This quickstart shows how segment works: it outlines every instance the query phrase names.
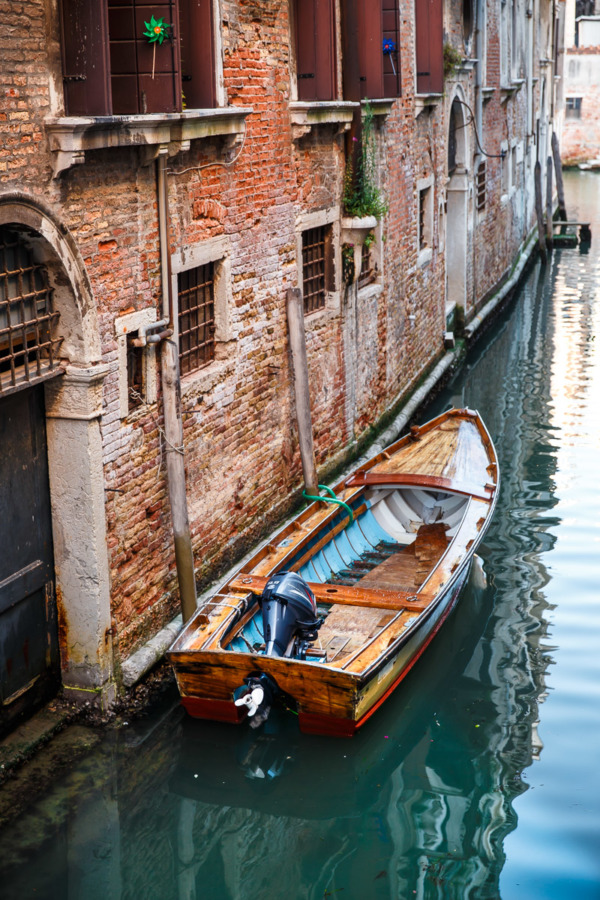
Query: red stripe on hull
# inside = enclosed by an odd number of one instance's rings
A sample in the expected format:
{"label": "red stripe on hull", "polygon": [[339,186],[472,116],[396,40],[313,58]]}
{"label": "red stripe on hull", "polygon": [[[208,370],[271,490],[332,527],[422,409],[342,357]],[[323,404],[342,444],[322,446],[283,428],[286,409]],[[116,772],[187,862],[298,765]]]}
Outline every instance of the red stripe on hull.
{"label": "red stripe on hull", "polygon": [[[347,719],[318,714],[302,712],[298,714],[300,730],[304,733],[347,738],[352,737],[379,708],[407,675],[439,630],[456,604],[457,599],[466,578],[466,572],[454,590],[453,595],[444,612],[422,645],[396,679],[366,713],[358,720]],[[181,702],[188,713],[193,717],[237,724],[245,718],[245,712],[231,701],[189,697],[183,697]]]}
{"label": "red stripe on hull", "polygon": [[245,717],[244,712],[231,701],[208,699],[189,697],[183,697],[181,701],[183,706],[190,715],[196,718],[207,719],[211,720],[239,724]]}
{"label": "red stripe on hull", "polygon": [[352,737],[379,708],[392,693],[406,676],[418,660],[438,632],[452,610],[455,606],[460,591],[466,579],[466,575],[460,581],[444,613],[440,618],[424,643],[395,680],[384,693],[358,721],[312,714],[299,713],[299,724],[301,731],[305,733],[342,737]]}
{"label": "red stripe on hull", "polygon": [[300,730],[304,733],[349,738],[353,736],[359,724],[352,719],[338,718],[324,715],[299,712],[298,717]]}

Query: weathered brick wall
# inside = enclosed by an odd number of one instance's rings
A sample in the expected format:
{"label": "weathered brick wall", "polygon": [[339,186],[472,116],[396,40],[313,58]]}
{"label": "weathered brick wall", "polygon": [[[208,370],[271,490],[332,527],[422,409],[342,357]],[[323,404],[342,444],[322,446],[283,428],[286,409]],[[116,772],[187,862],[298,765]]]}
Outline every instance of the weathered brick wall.
{"label": "weathered brick wall", "polygon": [[561,153],[564,165],[572,165],[600,158],[600,47],[573,47],[568,50],[565,59],[565,79],[564,92],[566,98],[575,97],[580,98],[581,108],[579,117],[572,117],[567,111],[563,128]]}
{"label": "weathered brick wall", "polygon": [[[219,237],[228,241],[231,284],[230,334],[219,346],[211,375],[185,376],[183,386],[184,441],[193,545],[201,580],[232,560],[289,508],[291,494],[301,485],[301,469],[295,425],[285,307],[286,289],[299,286],[296,223],[299,216],[340,207],[344,172],[344,138],[335,125],[320,125],[299,139],[292,134],[289,109],[291,95],[288,4],[259,0],[222,0],[223,80],[229,104],[254,108],[247,119],[244,143],[226,156],[221,138],[199,140],[169,161],[170,241],[174,254]],[[154,306],[160,319],[162,309],[155,166],[143,164],[136,148],[89,151],[84,162],[53,178],[44,118],[62,113],[60,56],[56,0],[0,1],[2,21],[0,187],[20,190],[42,197],[75,240],[87,271],[97,308],[103,359],[111,367],[105,381],[102,425],[112,606],[121,654],[125,657],[176,612],[174,564],[166,489],[161,399],[121,419],[115,319],[122,314]],[[416,117],[414,104],[413,0],[403,0],[400,56],[403,94],[385,120],[375,126],[381,185],[390,207],[382,226],[383,277],[378,289],[346,294],[338,271],[339,307],[307,318],[307,339],[317,462],[325,467],[378,421],[389,405],[410,389],[441,354],[445,315],[444,209],[446,198],[449,95]],[[524,234],[514,215],[515,199],[503,203],[500,196],[501,161],[488,159],[488,208],[467,237],[467,294],[474,305],[504,272]],[[502,139],[523,132],[524,92],[503,103],[498,90],[484,107],[485,146],[495,154]],[[433,235],[431,260],[419,266],[417,180],[433,176]],[[488,22],[488,83],[499,86],[496,12],[490,0]],[[461,41],[460,3],[448,12],[452,40]],[[473,103],[473,74],[459,75],[469,103]]]}

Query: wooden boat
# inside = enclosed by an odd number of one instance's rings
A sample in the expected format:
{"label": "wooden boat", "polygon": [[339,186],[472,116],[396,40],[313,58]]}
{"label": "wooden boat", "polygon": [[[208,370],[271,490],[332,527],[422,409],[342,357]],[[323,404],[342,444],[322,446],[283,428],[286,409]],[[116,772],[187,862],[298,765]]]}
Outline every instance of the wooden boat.
{"label": "wooden boat", "polygon": [[[477,548],[492,518],[499,486],[499,470],[493,443],[478,413],[467,409],[447,411],[390,446],[335,486],[331,496],[312,503],[253,556],[191,619],[168,652],[185,709],[196,717],[237,723],[248,715],[259,720],[277,698],[297,711],[302,732],[349,736],[362,726],[398,685],[439,630],[456,603]],[[277,648],[270,630],[274,603],[282,616],[292,616],[293,603],[313,603],[314,618],[298,615],[298,629]],[[290,584],[290,590],[306,586],[304,600],[277,594],[282,584]]]}

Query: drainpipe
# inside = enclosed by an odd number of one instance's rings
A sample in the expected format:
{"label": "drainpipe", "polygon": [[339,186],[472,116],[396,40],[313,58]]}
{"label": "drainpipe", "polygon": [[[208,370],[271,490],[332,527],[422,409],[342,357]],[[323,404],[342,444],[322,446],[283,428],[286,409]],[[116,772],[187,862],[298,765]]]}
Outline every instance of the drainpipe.
{"label": "drainpipe", "polygon": [[[197,601],[193,555],[188,514],[183,449],[183,425],[181,413],[181,404],[178,347],[166,336],[161,343],[161,369],[167,478],[182,615],[184,623],[195,613]],[[163,322],[170,325],[171,334],[174,322],[170,264],[168,205],[167,155],[165,151],[157,158],[158,214],[161,273],[163,301]]]}
{"label": "drainpipe", "polygon": [[[482,92],[484,77],[484,57],[485,53],[484,40],[484,20],[486,8],[485,0],[477,0],[476,15],[476,30],[475,53],[477,61],[475,72],[475,118],[476,132],[483,144],[483,97]],[[474,168],[476,172],[481,154],[478,144],[476,148],[475,164]]]}

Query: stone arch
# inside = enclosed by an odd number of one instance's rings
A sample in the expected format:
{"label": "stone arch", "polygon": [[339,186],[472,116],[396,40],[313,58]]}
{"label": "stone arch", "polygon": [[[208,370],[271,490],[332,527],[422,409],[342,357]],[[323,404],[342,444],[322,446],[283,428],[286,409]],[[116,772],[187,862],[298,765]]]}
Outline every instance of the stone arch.
{"label": "stone arch", "polygon": [[28,242],[34,247],[37,259],[46,266],[54,293],[56,305],[61,315],[61,330],[63,338],[63,353],[71,364],[80,366],[93,365],[101,359],[100,339],[95,306],[90,282],[79,250],[69,230],[57,218],[49,205],[37,198],[23,192],[13,191],[0,194],[0,225],[11,225],[28,229]]}
{"label": "stone arch", "polygon": [[467,165],[469,151],[467,110],[464,93],[461,86],[457,85],[454,90],[450,106],[448,132],[448,169],[450,176],[456,168],[465,169]]}
{"label": "stone arch", "polygon": [[23,191],[0,193],[0,223],[21,232],[39,262],[45,265],[54,294],[55,309],[60,313],[58,328],[63,341],[60,352],[64,374],[45,382],[46,426],[55,576],[60,638],[62,684],[73,697],[88,701],[95,693],[103,707],[110,703],[114,695],[108,554],[107,549],[102,442],[100,428],[103,382],[109,367],[102,363],[100,334],[92,288],[83,260],[73,236],[47,203]]}
{"label": "stone arch", "polygon": [[468,202],[469,180],[468,162],[469,157],[468,122],[464,93],[460,85],[457,85],[450,100],[448,124],[448,171],[446,214],[446,312],[449,317],[457,306],[465,310],[466,302],[468,222]]}

